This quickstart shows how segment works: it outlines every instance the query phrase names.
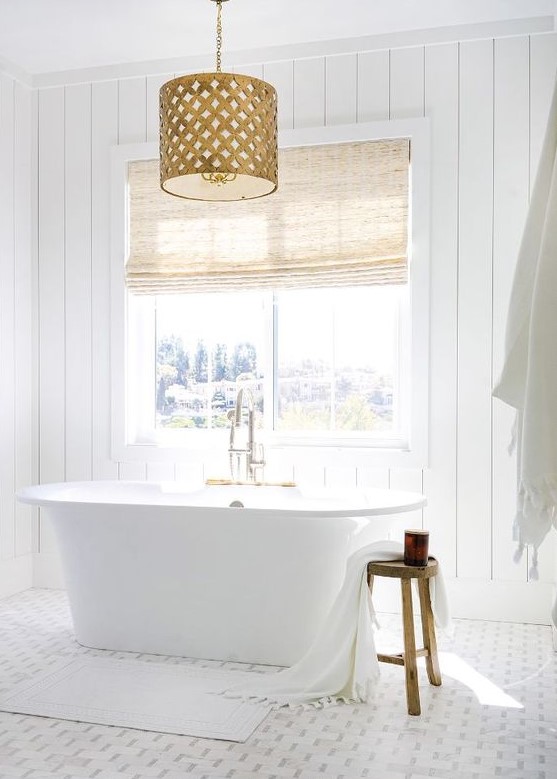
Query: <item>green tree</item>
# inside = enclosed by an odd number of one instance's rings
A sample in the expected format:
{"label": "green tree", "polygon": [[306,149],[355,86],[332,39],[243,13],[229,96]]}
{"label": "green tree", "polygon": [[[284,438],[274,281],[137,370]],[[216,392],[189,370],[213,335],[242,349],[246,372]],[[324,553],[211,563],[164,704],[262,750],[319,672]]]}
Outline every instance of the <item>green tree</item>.
{"label": "green tree", "polygon": [[281,430],[328,430],[330,422],[330,409],[311,409],[299,402],[294,402],[289,405],[289,407],[281,412],[279,422],[279,426]]}
{"label": "green tree", "polygon": [[338,409],[336,416],[336,429],[356,431],[368,431],[376,428],[377,416],[369,407],[364,396],[355,394],[348,397]]}
{"label": "green tree", "polygon": [[176,375],[175,382],[187,387],[187,379],[190,366],[189,355],[185,352],[182,339],[174,334],[163,338],[158,342],[157,355],[157,367],[164,365],[170,365],[176,369]]}
{"label": "green tree", "polygon": [[206,383],[208,380],[208,356],[207,349],[203,341],[204,340],[199,340],[197,346],[194,359],[194,378],[197,383]]}
{"label": "green tree", "polygon": [[162,413],[166,410],[169,405],[172,405],[166,395],[166,391],[169,386],[176,383],[178,372],[175,366],[165,363],[161,364],[159,363],[157,367],[157,383],[156,406],[157,410]]}
{"label": "green tree", "polygon": [[166,404],[166,385],[164,379],[161,377],[158,382],[156,397],[156,408],[158,412],[164,412]]}
{"label": "green tree", "polygon": [[216,409],[222,409],[226,407],[226,399],[224,394],[219,389],[213,394],[212,401],[212,407]]}
{"label": "green tree", "polygon": [[225,344],[220,344],[220,343],[215,346],[213,353],[212,377],[213,381],[221,381],[228,378],[227,353],[227,348]]}
{"label": "green tree", "polygon": [[255,346],[249,342],[242,342],[235,346],[230,363],[229,379],[235,380],[241,373],[251,373],[256,376],[257,366],[257,354]]}
{"label": "green tree", "polygon": [[337,393],[337,398],[347,398],[352,389],[352,382],[348,379],[343,376],[337,381],[336,387]]}
{"label": "green tree", "polygon": [[173,417],[172,419],[167,421],[163,422],[163,426],[169,428],[194,428],[195,426],[194,422],[190,419],[185,417]]}

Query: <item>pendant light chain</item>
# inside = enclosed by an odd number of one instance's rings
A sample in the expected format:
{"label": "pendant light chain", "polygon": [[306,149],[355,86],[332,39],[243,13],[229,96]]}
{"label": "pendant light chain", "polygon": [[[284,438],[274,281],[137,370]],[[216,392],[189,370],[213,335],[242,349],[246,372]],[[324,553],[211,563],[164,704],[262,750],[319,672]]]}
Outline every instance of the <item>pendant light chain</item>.
{"label": "pendant light chain", "polygon": [[216,39],[216,72],[221,73],[221,61],[222,39],[222,23],[221,19],[222,11],[222,0],[217,0],[217,21],[216,32],[217,30]]}

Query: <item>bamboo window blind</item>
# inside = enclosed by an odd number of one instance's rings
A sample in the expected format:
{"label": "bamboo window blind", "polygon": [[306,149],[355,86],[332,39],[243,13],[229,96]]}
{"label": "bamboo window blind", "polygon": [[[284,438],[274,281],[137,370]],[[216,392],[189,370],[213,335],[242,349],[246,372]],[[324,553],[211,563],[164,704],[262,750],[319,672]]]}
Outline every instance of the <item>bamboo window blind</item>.
{"label": "bamboo window blind", "polygon": [[322,287],[406,283],[408,270],[409,139],[397,139],[290,148],[279,151],[279,190],[271,196],[243,202],[194,202],[172,197],[159,189],[158,160],[129,162],[129,256],[126,263],[126,283],[131,292],[149,294],[219,291],[258,288]]}

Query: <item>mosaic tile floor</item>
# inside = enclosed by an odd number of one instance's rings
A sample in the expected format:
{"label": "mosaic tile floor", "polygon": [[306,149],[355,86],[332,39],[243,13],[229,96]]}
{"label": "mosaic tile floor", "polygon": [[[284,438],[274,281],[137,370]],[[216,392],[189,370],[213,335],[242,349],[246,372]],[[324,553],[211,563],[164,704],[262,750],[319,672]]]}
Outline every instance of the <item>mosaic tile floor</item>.
{"label": "mosaic tile floor", "polygon": [[[439,688],[428,686],[424,668],[420,670],[422,717],[412,717],[406,714],[403,670],[383,664],[373,705],[341,705],[322,710],[278,710],[272,713],[245,744],[208,740],[19,715],[0,712],[0,779],[15,779],[289,779],[417,779],[424,776],[452,779],[557,779],[557,654],[552,650],[550,629],[544,626],[457,620],[453,637],[439,636],[444,684]],[[0,602],[0,690],[56,662],[83,654],[131,657],[123,653],[105,653],[80,647],[73,639],[65,594],[59,591],[31,590]],[[378,645],[384,650],[399,646],[399,617],[382,614]],[[237,664],[142,656],[142,660],[177,664],[240,668]]]}

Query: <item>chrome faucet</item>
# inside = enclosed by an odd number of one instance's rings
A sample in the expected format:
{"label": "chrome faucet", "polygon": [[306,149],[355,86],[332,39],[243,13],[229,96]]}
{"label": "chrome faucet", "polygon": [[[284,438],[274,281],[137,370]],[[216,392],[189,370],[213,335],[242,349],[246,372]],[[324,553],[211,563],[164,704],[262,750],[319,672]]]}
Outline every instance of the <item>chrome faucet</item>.
{"label": "chrome faucet", "polygon": [[[228,417],[231,421],[229,447],[230,468],[232,481],[240,481],[255,482],[263,479],[263,471],[265,464],[263,445],[255,442],[254,437],[254,428],[255,406],[253,394],[249,388],[240,388],[237,394],[235,408],[229,412]],[[247,412],[247,439],[243,445],[236,443],[237,432],[242,425],[244,414],[244,399],[246,400]],[[258,471],[260,471],[260,478],[258,479]]]}

